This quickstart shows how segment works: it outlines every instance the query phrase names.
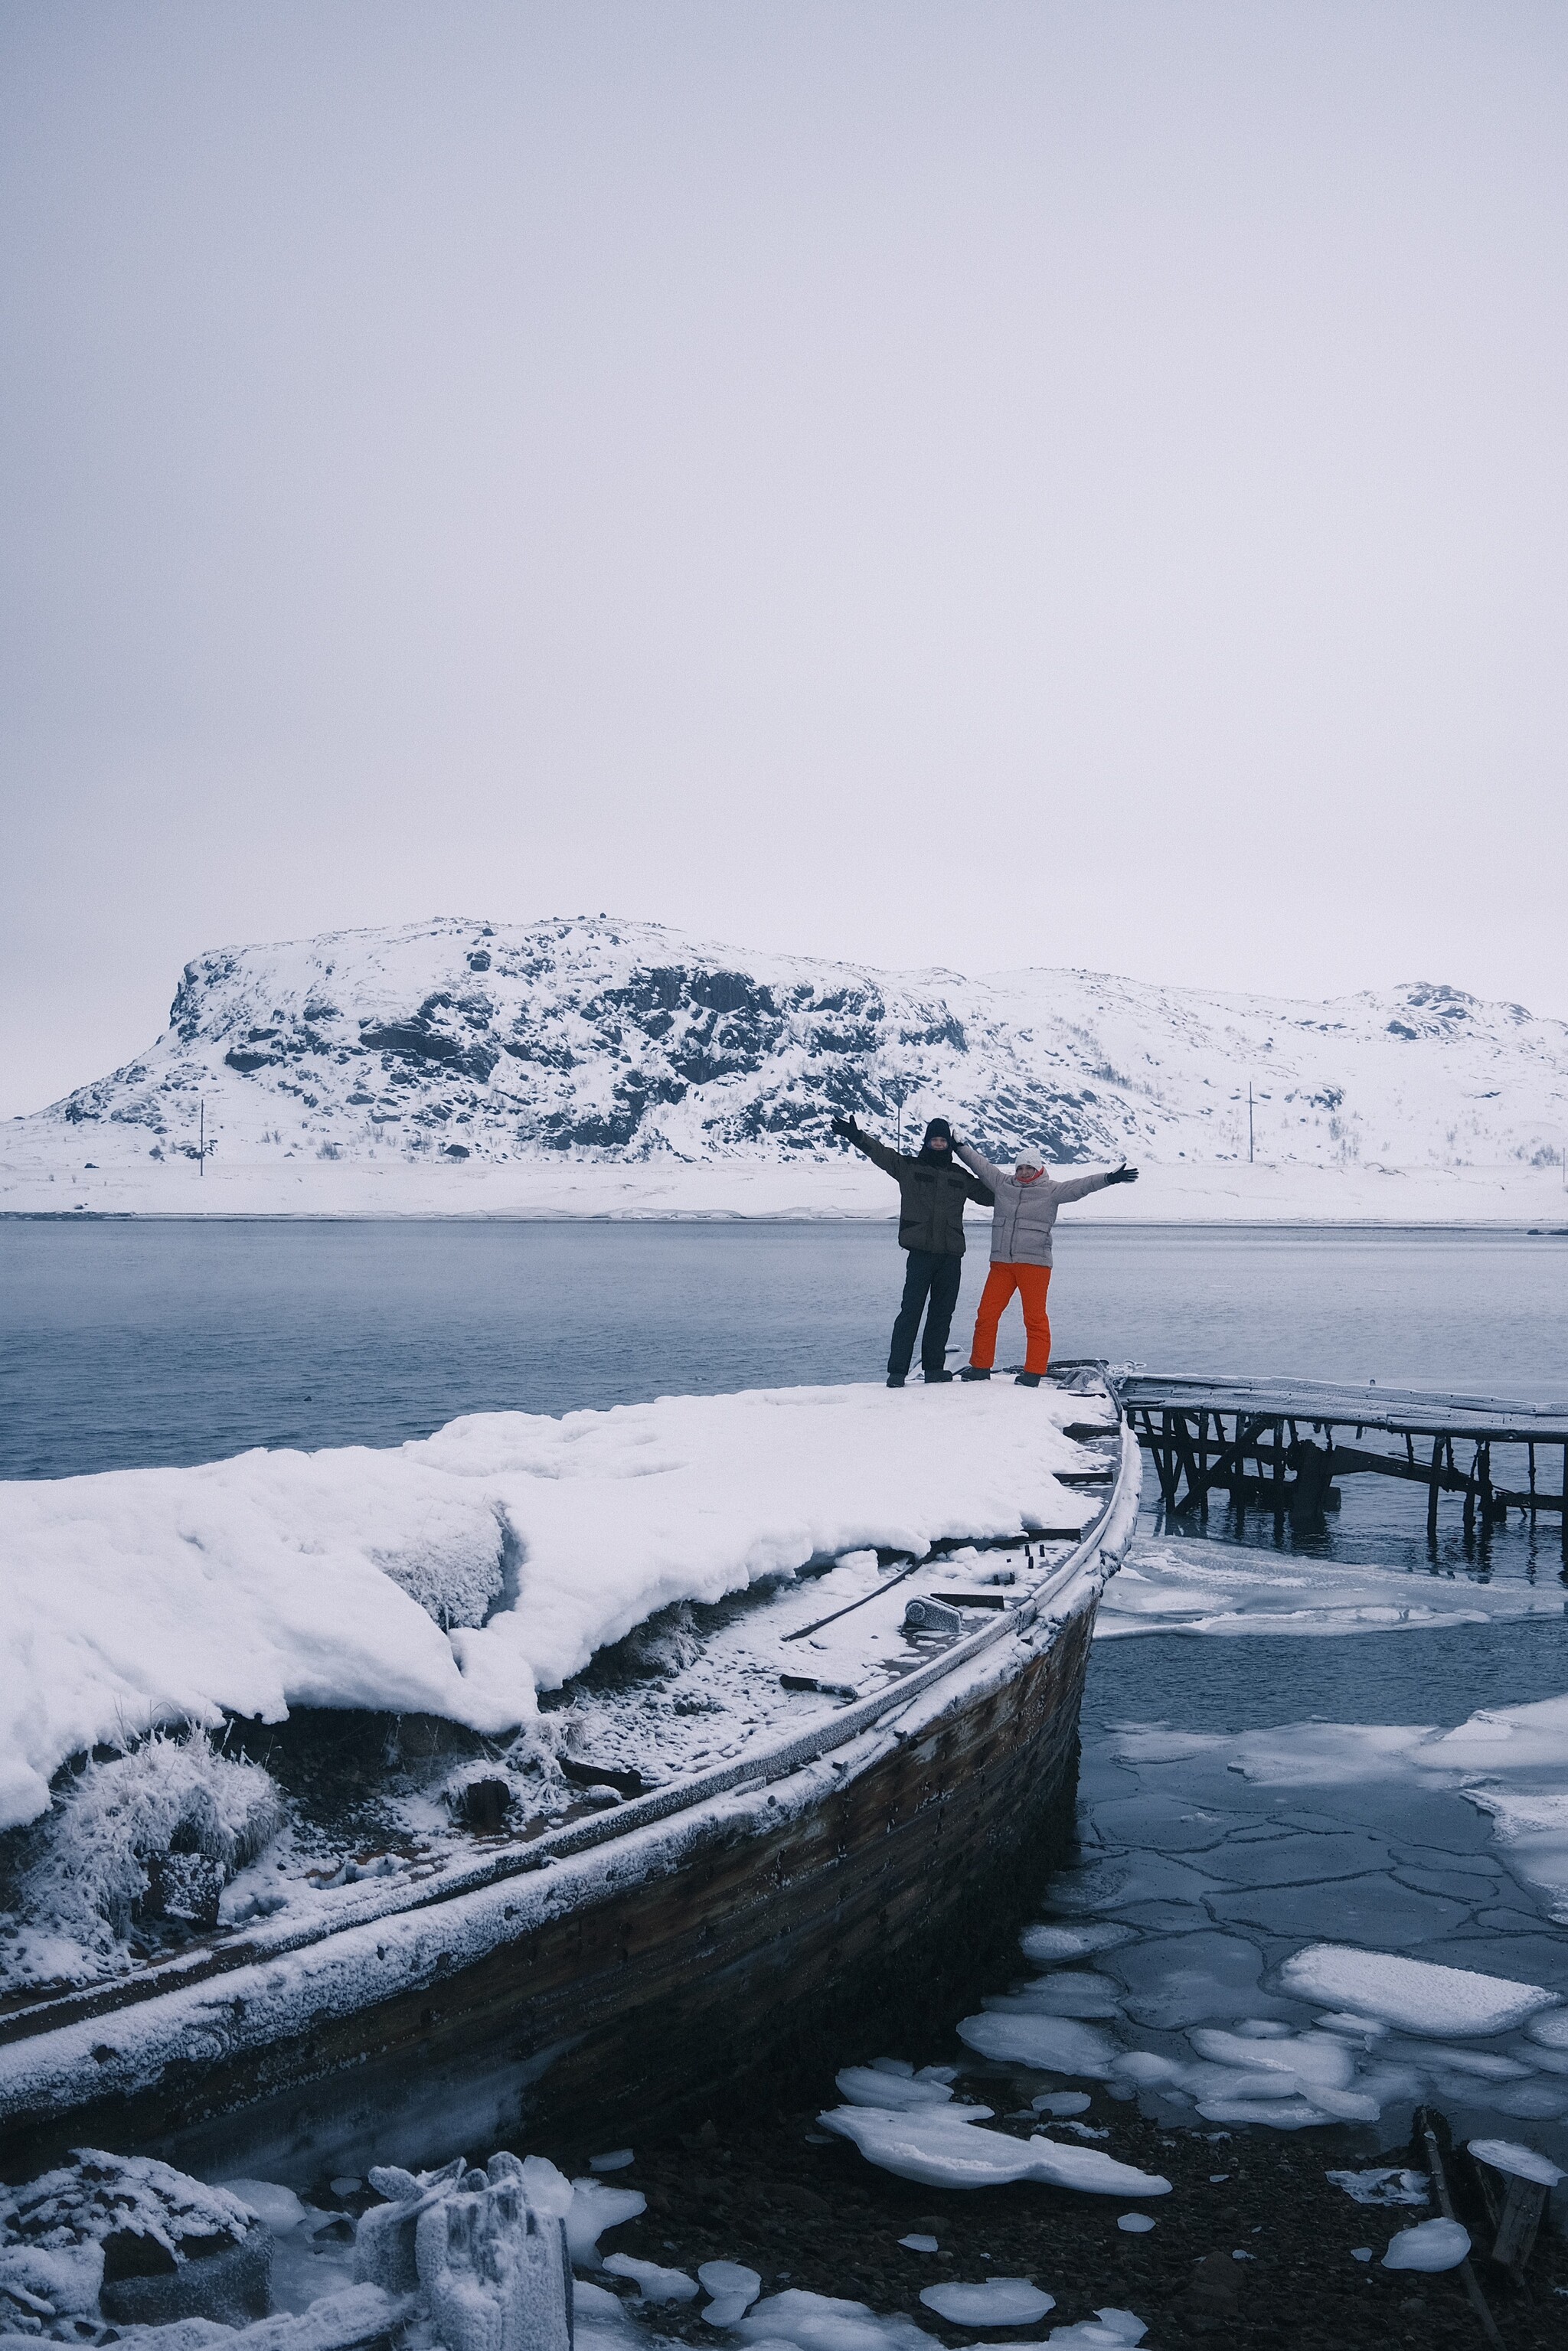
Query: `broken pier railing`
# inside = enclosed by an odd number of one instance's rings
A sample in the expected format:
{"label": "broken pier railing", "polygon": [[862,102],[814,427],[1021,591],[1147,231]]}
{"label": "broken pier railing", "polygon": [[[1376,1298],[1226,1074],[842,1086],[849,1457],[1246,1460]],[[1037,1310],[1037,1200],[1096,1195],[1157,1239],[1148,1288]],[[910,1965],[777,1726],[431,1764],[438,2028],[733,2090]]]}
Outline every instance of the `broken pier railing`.
{"label": "broken pier railing", "polygon": [[1210,1496],[1222,1491],[1239,1511],[1254,1507],[1297,1519],[1340,1507],[1334,1480],[1352,1474],[1379,1474],[1426,1487],[1427,1535],[1436,1538],[1441,1495],[1461,1496],[1465,1531],[1501,1521],[1511,1508],[1530,1517],[1555,1513],[1562,1523],[1563,1555],[1568,1562],[1568,1519],[1563,1501],[1568,1484],[1568,1404],[1508,1401],[1489,1396],[1283,1379],[1240,1380],[1140,1373],[1120,1375],[1114,1383],[1132,1426],[1155,1462],[1164,1507],[1171,1515],[1207,1511]]}

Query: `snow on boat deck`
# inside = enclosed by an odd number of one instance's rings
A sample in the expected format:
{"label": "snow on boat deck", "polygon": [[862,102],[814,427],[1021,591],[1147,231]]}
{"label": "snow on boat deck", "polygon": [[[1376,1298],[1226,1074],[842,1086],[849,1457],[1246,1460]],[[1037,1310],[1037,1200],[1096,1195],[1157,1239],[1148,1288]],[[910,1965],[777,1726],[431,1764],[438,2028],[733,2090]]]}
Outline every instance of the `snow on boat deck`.
{"label": "snow on boat deck", "polygon": [[0,1485],[0,1829],[35,1819],[48,1808],[50,1777],[72,1756],[178,1721],[217,1726],[227,1713],[275,1723],[300,1706],[430,1713],[492,1736],[535,1716],[538,1699],[659,1610],[679,1601],[715,1601],[853,1552],[879,1548],[920,1555],[943,1538],[989,1539],[1086,1525],[1099,1503],[1057,1477],[1103,1465],[1064,1432],[1068,1423],[1111,1422],[1103,1398],[995,1385],[892,1391],[861,1384],[679,1397],[556,1418],[517,1413],[470,1416],[395,1450],[255,1451],[207,1466]]}

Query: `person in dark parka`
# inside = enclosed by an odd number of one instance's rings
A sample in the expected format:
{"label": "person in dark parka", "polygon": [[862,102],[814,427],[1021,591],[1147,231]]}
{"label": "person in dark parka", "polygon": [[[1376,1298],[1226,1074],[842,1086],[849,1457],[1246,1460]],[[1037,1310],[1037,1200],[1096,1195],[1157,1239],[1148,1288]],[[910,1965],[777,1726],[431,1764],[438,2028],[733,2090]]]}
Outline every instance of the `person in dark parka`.
{"label": "person in dark parka", "polygon": [[948,1334],[959,1290],[965,1240],[963,1217],[966,1202],[991,1207],[995,1196],[988,1186],[955,1163],[951,1130],[946,1119],[930,1121],[918,1155],[897,1153],[862,1132],[852,1116],[832,1120],[832,1130],[898,1182],[901,1196],[898,1243],[908,1254],[902,1303],[893,1330],[886,1384],[902,1388],[909,1371],[923,1311],[925,1318],[921,1347],[922,1369],[927,1384],[951,1380],[945,1361]]}

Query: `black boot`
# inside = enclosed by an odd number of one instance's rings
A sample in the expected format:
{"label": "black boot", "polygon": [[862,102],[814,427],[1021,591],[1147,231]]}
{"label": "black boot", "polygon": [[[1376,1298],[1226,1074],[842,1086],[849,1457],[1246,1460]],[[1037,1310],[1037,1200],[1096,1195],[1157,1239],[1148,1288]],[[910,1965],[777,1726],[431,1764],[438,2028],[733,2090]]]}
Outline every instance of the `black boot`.
{"label": "black boot", "polygon": [[902,1389],[905,1384],[905,1374],[899,1373],[890,1373],[886,1379],[886,1386],[891,1389]]}
{"label": "black boot", "polygon": [[925,1384],[946,1384],[952,1381],[954,1374],[945,1368],[924,1369],[924,1379]]}
{"label": "black boot", "polygon": [[1032,1388],[1040,1385],[1043,1377],[1042,1374],[1025,1371],[1017,1375],[1015,1384]]}
{"label": "black boot", "polygon": [[958,1374],[959,1379],[966,1382],[987,1381],[990,1379],[992,1374],[988,1368],[978,1367],[971,1364],[962,1367]]}

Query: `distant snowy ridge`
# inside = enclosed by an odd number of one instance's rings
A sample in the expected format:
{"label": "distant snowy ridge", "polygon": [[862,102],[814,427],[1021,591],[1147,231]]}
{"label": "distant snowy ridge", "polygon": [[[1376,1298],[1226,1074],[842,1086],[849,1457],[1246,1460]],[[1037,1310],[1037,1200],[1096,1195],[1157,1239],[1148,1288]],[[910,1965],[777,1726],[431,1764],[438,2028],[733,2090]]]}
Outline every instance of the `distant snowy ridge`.
{"label": "distant snowy ridge", "polygon": [[211,951],[185,967],[164,1033],[141,1059],[4,1130],[10,1170],[146,1170],[194,1158],[203,1128],[215,1169],[342,1160],[361,1168],[557,1167],[808,1169],[841,1158],[826,1122],[847,1110],[890,1138],[939,1107],[993,1150],[1028,1138],[1061,1163],[1116,1157],[1233,1169],[1248,1161],[1248,1084],[1259,1160],[1304,1170],[1543,1168],[1559,1158],[1568,1123],[1568,1025],[1425,982],[1320,1004],[1166,987],[1085,972],[1023,970],[976,980],[940,971],[909,974],[703,945],[653,925],[599,918],[504,925],[445,917],[402,927],[335,933],[300,943]]}

